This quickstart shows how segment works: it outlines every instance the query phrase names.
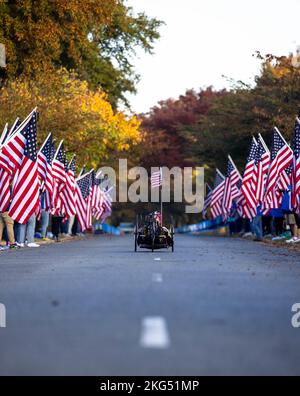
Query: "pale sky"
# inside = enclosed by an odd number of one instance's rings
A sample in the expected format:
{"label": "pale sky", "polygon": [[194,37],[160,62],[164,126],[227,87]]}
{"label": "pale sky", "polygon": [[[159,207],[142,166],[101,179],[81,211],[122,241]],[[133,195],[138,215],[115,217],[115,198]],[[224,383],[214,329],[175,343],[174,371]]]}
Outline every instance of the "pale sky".
{"label": "pale sky", "polygon": [[141,81],[138,86],[138,96],[128,96],[134,110],[138,113],[147,111],[159,101],[171,97],[175,98],[184,93],[186,89],[203,87],[213,85],[216,89],[230,86],[222,75],[249,83],[260,70],[260,62],[252,56],[257,50],[264,54],[271,53],[278,55],[285,55],[291,52],[295,52],[300,43],[300,0],[157,0],[127,0],[127,4],[133,7],[137,11],[145,11],[147,15],[157,17],[167,24],[161,28],[161,40],[155,44],[155,56],[140,54],[134,62],[137,71],[141,76]]}

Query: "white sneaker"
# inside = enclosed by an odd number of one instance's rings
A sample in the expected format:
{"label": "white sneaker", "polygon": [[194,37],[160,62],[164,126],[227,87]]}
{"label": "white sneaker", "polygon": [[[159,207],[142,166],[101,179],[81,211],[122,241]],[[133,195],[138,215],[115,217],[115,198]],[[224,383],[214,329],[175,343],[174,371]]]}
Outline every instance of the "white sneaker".
{"label": "white sneaker", "polygon": [[300,238],[296,238],[292,243],[295,243],[293,244],[298,243],[300,242]]}
{"label": "white sneaker", "polygon": [[294,237],[286,241],[287,244],[295,243],[298,239],[297,237]]}
{"label": "white sneaker", "polygon": [[284,236],[277,236],[273,238],[272,237],[272,241],[279,241],[284,239]]}
{"label": "white sneaker", "polygon": [[0,249],[2,251],[9,250],[9,246],[7,245],[3,246],[1,246]]}
{"label": "white sneaker", "polygon": [[253,236],[254,235],[250,232],[243,234],[243,238],[248,238]]}
{"label": "white sneaker", "polygon": [[24,248],[24,243],[20,243],[16,242],[16,245],[21,248]]}
{"label": "white sneaker", "polygon": [[40,245],[35,243],[29,243],[26,245],[30,248],[36,248],[40,247]]}

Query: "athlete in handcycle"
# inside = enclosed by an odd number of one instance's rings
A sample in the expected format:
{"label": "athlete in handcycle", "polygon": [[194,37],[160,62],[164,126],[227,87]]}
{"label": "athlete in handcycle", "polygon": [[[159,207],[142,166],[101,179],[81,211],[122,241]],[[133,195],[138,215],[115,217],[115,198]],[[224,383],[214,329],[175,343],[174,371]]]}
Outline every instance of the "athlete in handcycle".
{"label": "athlete in handcycle", "polygon": [[153,253],[153,251],[159,249],[167,248],[172,248],[172,251],[174,251],[174,227],[171,225],[170,230],[162,225],[162,217],[160,212],[153,212],[146,216],[145,216],[144,220],[138,217],[137,218],[135,229],[135,250],[136,252],[138,247],[146,249],[151,249]]}

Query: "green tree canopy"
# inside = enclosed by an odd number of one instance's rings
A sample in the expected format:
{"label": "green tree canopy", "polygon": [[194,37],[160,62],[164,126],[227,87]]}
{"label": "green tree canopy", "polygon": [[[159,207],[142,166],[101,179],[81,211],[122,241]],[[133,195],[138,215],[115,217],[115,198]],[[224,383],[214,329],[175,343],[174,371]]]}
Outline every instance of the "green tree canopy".
{"label": "green tree canopy", "polygon": [[40,72],[58,67],[65,67],[68,71],[73,70],[77,72],[81,79],[88,81],[92,88],[101,87],[108,95],[112,104],[115,108],[119,100],[126,101],[125,96],[126,92],[135,92],[135,85],[138,79],[133,67],[132,58],[137,48],[141,48],[147,52],[152,52],[154,41],[159,38],[158,28],[162,24],[158,20],[147,17],[144,13],[134,14],[132,9],[126,6],[124,0],[0,0],[0,41],[6,45],[7,51],[7,69],[1,71],[0,77],[6,79],[18,77],[22,74],[33,76]]}

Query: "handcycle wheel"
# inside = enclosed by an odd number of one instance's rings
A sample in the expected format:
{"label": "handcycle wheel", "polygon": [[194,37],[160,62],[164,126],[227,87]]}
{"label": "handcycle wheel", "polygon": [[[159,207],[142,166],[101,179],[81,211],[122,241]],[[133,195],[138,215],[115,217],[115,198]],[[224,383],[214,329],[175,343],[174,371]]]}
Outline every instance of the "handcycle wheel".
{"label": "handcycle wheel", "polygon": [[174,252],[174,226],[171,226],[171,231],[172,245],[172,252]]}
{"label": "handcycle wheel", "polygon": [[137,244],[138,230],[138,215],[136,218],[136,223],[134,231],[135,249],[134,247],[135,251],[136,252],[137,252],[138,242]]}
{"label": "handcycle wheel", "polygon": [[152,241],[152,254],[154,252],[155,240],[155,238],[153,238]]}
{"label": "handcycle wheel", "polygon": [[135,252],[137,252],[137,235],[135,232]]}

